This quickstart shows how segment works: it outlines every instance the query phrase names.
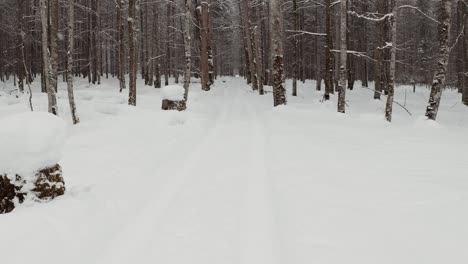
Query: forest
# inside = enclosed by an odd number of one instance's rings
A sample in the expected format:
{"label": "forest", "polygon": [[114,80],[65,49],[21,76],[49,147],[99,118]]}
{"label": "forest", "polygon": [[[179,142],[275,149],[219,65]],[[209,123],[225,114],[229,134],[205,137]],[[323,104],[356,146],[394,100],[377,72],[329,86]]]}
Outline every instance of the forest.
{"label": "forest", "polygon": [[59,264],[155,264],[464,264],[468,263],[468,136],[468,0],[0,0],[0,262],[10,264],[40,263]]}
{"label": "forest", "polygon": [[297,96],[297,81],[317,80],[315,89],[324,91],[324,101],[336,92],[339,99],[338,112],[345,112],[345,88],[352,90],[357,80],[366,88],[370,82],[374,83],[374,99],[387,100],[386,119],[391,120],[395,84],[425,85],[432,88],[433,93],[428,103],[426,116],[436,119],[441,90],[456,89],[463,95],[463,102],[468,105],[468,62],[467,10],[465,1],[408,0],[278,1],[255,0],[229,1],[184,1],[52,0],[2,0],[0,4],[0,15],[2,38],[0,42],[0,81],[13,79],[18,92],[25,93],[29,83],[42,81],[42,91],[49,93],[49,112],[56,112],[54,91],[59,81],[68,81],[72,103],[73,78],[83,78],[94,84],[99,84],[102,78],[114,77],[120,79],[120,92],[128,88],[130,105],[136,105],[136,78],[143,78],[146,85],[158,88],[169,84],[169,77],[175,78],[175,83],[191,81],[184,76],[201,78],[202,90],[209,90],[216,77],[242,75],[251,87],[263,94],[263,85],[274,86],[274,105],[283,104],[287,101],[282,83],[287,78],[293,80],[292,96]]}

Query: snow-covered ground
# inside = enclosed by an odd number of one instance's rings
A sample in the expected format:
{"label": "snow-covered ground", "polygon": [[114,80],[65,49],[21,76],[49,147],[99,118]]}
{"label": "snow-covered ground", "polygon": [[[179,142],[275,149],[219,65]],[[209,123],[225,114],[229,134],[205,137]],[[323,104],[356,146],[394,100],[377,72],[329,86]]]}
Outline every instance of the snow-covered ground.
{"label": "snow-covered ground", "polygon": [[[48,203],[21,206],[12,213],[0,216],[0,259],[2,263],[118,264],[122,263],[201,264],[308,264],[312,263],[349,264],[468,264],[468,108],[460,103],[460,95],[452,91],[445,91],[437,123],[428,121],[423,116],[429,91],[420,86],[414,95],[410,87],[399,87],[395,99],[408,107],[413,117],[396,105],[392,125],[383,119],[384,102],[372,100],[372,91],[358,88],[347,93],[347,115],[336,114],[336,101],[321,103],[321,93],[314,90],[315,82],[300,83],[298,98],[289,97],[289,105],[273,109],[271,94],[260,96],[252,92],[241,78],[220,78],[210,92],[202,92],[198,83],[192,85],[187,112],[161,111],[161,91],[139,83],[137,107],[127,106],[127,96],[118,92],[118,80],[105,80],[99,88],[77,79],[76,96],[81,125],[71,126],[65,84],[61,84],[59,94],[59,115],[70,124],[69,135],[61,162],[67,187],[66,195]],[[28,111],[27,99],[8,95],[12,84],[0,84],[0,130],[4,129],[2,119],[15,113]],[[33,100],[36,111],[47,111],[46,95],[40,93],[36,82]]]}

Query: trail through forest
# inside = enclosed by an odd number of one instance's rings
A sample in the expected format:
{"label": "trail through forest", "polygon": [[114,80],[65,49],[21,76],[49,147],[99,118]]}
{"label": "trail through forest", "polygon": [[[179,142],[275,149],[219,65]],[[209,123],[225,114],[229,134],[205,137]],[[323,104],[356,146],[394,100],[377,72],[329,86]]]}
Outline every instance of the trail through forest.
{"label": "trail through forest", "polygon": [[[81,123],[69,128],[69,137],[61,161],[67,189],[65,196],[45,204],[23,204],[12,213],[0,216],[0,246],[4,263],[19,264],[34,262],[63,263],[160,263],[175,264],[198,263],[266,264],[347,263],[353,264],[442,263],[464,264],[468,257],[465,249],[468,242],[468,213],[468,181],[466,177],[468,166],[464,153],[468,146],[465,139],[468,132],[468,109],[459,102],[457,91],[445,91],[438,122],[427,121],[423,116],[429,90],[420,86],[414,94],[411,87],[398,86],[395,98],[406,105],[413,117],[400,108],[395,109],[394,123],[390,124],[382,116],[386,103],[373,99],[373,92],[358,86],[348,93],[348,115],[336,114],[336,97],[322,103],[323,92],[314,91],[314,82],[298,83],[298,97],[289,97],[288,106],[271,107],[271,87],[266,87],[268,94],[261,96],[247,86],[243,78],[220,77],[209,93],[201,91],[199,83],[193,82],[186,112],[162,111],[160,90],[138,83],[138,107],[127,106],[127,94],[118,94],[118,80],[108,79],[99,87],[87,84],[86,80],[77,82],[76,97]],[[0,118],[28,110],[27,98],[18,98],[3,91],[0,97]],[[58,104],[63,119],[70,123],[65,84],[59,83]],[[47,111],[47,95],[41,93],[39,82],[34,88],[33,100],[36,111]],[[432,153],[438,153],[437,161],[432,162]]]}

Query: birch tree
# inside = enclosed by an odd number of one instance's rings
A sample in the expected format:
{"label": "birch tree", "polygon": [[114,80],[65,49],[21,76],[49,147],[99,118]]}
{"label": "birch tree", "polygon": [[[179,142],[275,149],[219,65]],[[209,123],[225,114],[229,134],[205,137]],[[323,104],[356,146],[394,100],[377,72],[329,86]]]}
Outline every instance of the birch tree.
{"label": "birch tree", "polygon": [[79,124],[79,119],[77,113],[73,90],[73,63],[74,41],[74,21],[75,23],[74,14],[74,10],[75,0],[68,0],[68,28],[67,26],[68,32],[68,36],[67,59],[67,88],[69,103],[72,119],[73,124]]}
{"label": "birch tree", "polygon": [[186,11],[185,15],[184,38],[185,63],[184,78],[184,91],[185,89],[184,98],[185,102],[187,102],[191,76],[191,62],[192,64],[191,55],[191,37],[190,29],[192,21],[191,12],[192,14],[192,5],[191,0],[185,0],[185,7]]}
{"label": "birch tree", "polygon": [[390,73],[388,78],[387,91],[388,92],[385,113],[385,117],[388,122],[392,122],[392,117],[394,98],[395,83],[396,63],[397,41],[397,30],[396,26],[397,12],[396,0],[390,0],[391,2],[392,14],[389,19],[390,19],[391,42],[391,46]]}
{"label": "birch tree", "polygon": [[42,50],[42,61],[45,87],[48,95],[48,112],[58,116],[58,111],[56,94],[56,90],[54,84],[54,80],[52,72],[51,63],[51,58],[48,47],[48,12],[48,4],[47,0],[40,0],[40,12],[42,32],[42,40],[41,44]]}
{"label": "birch tree", "polygon": [[452,0],[440,0],[438,14],[438,31],[439,45],[437,57],[437,63],[432,85],[431,90],[429,101],[426,110],[426,117],[432,120],[436,120],[440,104],[442,92],[446,79],[447,71],[447,67],[449,59],[450,48],[449,45],[451,24],[452,8]]}

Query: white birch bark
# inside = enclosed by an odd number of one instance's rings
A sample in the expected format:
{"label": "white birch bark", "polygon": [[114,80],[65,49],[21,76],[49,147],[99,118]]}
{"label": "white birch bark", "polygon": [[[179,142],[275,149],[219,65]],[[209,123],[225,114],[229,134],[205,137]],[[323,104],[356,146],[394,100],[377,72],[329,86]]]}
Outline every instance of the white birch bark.
{"label": "white birch bark", "polygon": [[439,23],[438,27],[439,41],[439,47],[437,57],[437,64],[434,76],[429,100],[428,105],[426,109],[426,117],[432,120],[436,120],[438,112],[443,88],[445,83],[447,72],[447,67],[449,59],[450,48],[449,45],[450,35],[452,8],[452,0],[440,0],[439,12],[438,19]]}
{"label": "white birch bark", "polygon": [[67,87],[69,103],[70,108],[72,117],[73,124],[79,124],[79,119],[77,115],[76,106],[74,98],[73,85],[73,63],[74,41],[74,4],[74,0],[68,0],[68,12],[69,12],[68,16],[69,20],[68,21],[68,37],[67,60]]}
{"label": "white birch bark", "polygon": [[47,0],[40,0],[40,12],[42,32],[41,37],[42,35],[42,51],[44,74],[44,78],[46,89],[48,96],[48,111],[54,115],[58,115],[58,109],[57,104],[56,93],[55,88],[51,85],[52,73],[49,50],[48,49],[48,24],[47,26],[48,18],[48,7]]}

